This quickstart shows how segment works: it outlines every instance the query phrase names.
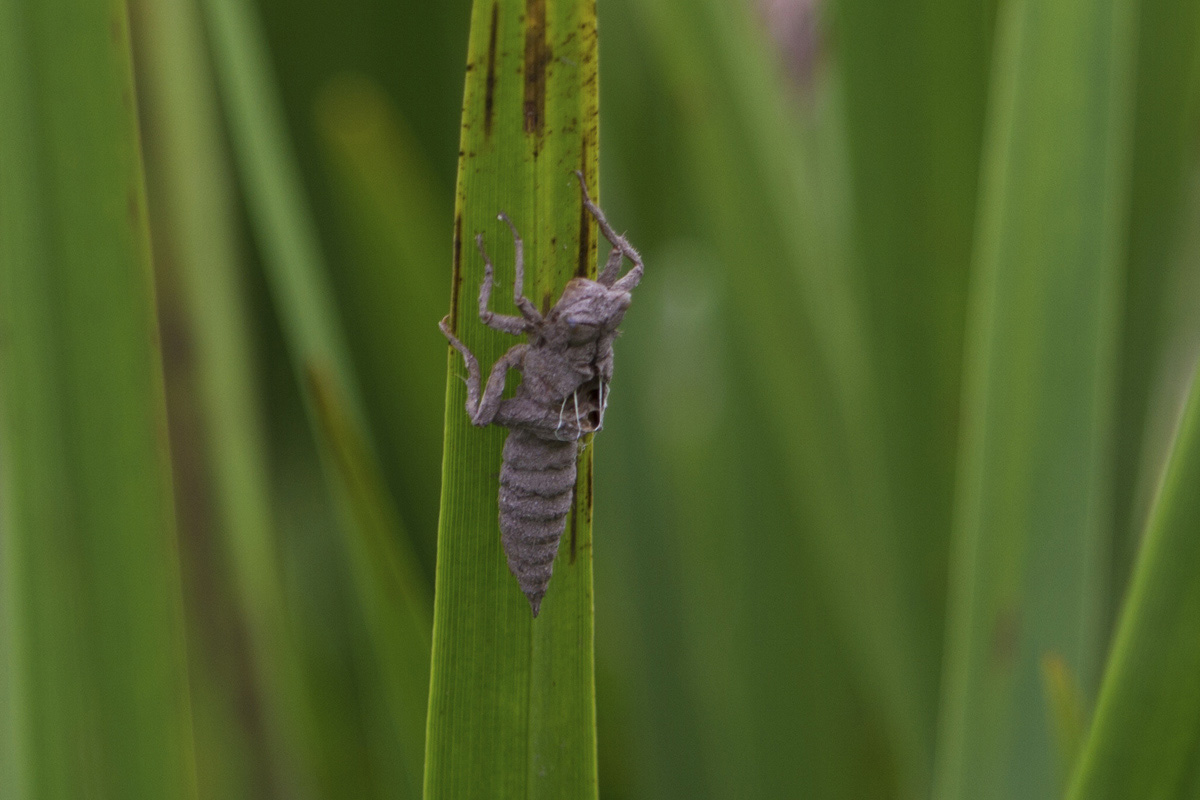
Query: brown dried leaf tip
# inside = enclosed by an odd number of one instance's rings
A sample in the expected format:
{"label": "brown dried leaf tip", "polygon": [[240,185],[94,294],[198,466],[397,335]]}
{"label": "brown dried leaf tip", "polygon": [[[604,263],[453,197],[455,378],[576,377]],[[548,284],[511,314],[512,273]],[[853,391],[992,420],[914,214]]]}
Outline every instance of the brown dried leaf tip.
{"label": "brown dried leaf tip", "polygon": [[[567,515],[573,504],[579,439],[602,428],[613,368],[613,341],[644,269],[641,257],[625,238],[614,232],[600,208],[591,201],[583,174],[577,171],[586,210],[591,213],[613,248],[597,281],[576,277],[567,284],[557,303],[543,316],[523,293],[524,250],[522,238],[504,213],[498,215],[511,229],[516,249],[514,299],[521,316],[497,315],[488,309],[493,283],[493,265],[484,248],[482,233],[475,240],[485,263],[485,275],[479,297],[479,317],[486,326],[507,333],[527,336],[527,343],[515,345],[495,363],[484,388],[478,360],[452,332],[447,316],[439,326],[464,359],[468,370],[466,410],[474,426],[497,424],[510,429],[503,450],[499,495],[499,524],[508,564],[536,617],[549,582]],[[502,399],[508,369],[517,369],[524,377],[513,398]],[[618,277],[623,258],[634,264],[624,276]]]}

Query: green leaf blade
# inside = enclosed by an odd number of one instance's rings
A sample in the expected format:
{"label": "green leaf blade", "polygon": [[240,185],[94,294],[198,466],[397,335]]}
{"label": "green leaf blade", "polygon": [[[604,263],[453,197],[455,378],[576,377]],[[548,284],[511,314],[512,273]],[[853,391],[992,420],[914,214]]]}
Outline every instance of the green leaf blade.
{"label": "green leaf blade", "polygon": [[1119,312],[1119,290],[1131,115],[1132,5],[1122,0],[1084,2],[1017,2],[1007,6],[1000,22],[971,299],[951,583],[951,599],[934,790],[935,798],[1047,797],[1058,792],[1058,773],[1037,664],[1048,653],[1057,654],[1085,688],[1093,683],[1099,666],[1110,498],[1108,463]]}
{"label": "green leaf blade", "polygon": [[1189,213],[1195,189],[1187,184],[1199,157],[1193,140],[1200,117],[1200,5],[1172,0],[1143,0],[1139,5],[1139,33],[1135,121],[1130,192],[1129,244],[1123,302],[1124,310],[1116,447],[1112,613],[1114,619],[1130,576],[1140,540],[1170,444],[1171,415],[1164,412],[1159,398],[1166,373],[1175,381],[1183,371],[1171,366],[1173,343],[1183,326],[1175,322],[1172,304],[1195,293],[1180,289],[1182,233],[1195,228],[1194,216]]}
{"label": "green leaf blade", "polygon": [[1103,681],[1094,722],[1068,796],[1072,800],[1164,800],[1194,796],[1185,789],[1195,778],[1196,749],[1200,735],[1200,595],[1200,490],[1200,372],[1196,374],[1163,484],[1155,502]]}
{"label": "green leaf blade", "polygon": [[5,727],[0,794],[65,800],[83,796],[189,798],[196,793],[164,399],[125,3],[6,2],[0,8],[0,219],[0,388],[0,474],[3,480],[2,573],[5,644],[0,649],[11,708]]}
{"label": "green leaf blade", "polygon": [[379,86],[362,77],[342,75],[323,83],[315,101],[323,158],[332,179],[338,226],[355,269],[336,270],[330,275],[342,297],[343,317],[362,386],[365,409],[380,444],[381,461],[429,576],[434,570],[445,386],[444,338],[436,327],[449,286],[449,273],[441,268],[450,260],[451,242],[440,222],[448,209],[449,190],[444,193],[408,124]]}
{"label": "green leaf blade", "polygon": [[[580,457],[575,506],[569,517],[549,587],[536,620],[507,565],[499,541],[496,477],[505,430],[473,428],[466,414],[462,359],[450,350],[426,769],[425,797],[593,797],[597,795],[592,610],[590,447]],[[582,170],[597,197],[596,13],[592,0],[532,0],[528,3],[478,0],[472,14],[455,220],[451,326],[486,368],[517,341],[485,328],[478,320],[475,300],[484,269],[473,238],[481,230],[498,272],[492,308],[511,314],[512,237],[495,215],[507,212],[526,242],[526,293],[543,311],[553,304],[570,276],[595,273],[597,230],[583,212],[575,170]]]}
{"label": "green leaf blade", "polygon": [[[677,160],[645,214],[664,217],[670,232],[687,231],[716,263],[726,329],[716,334],[735,355],[701,399],[720,398],[720,386],[735,386],[724,408],[735,443],[728,453],[707,452],[707,464],[747,477],[744,505],[734,511],[733,488],[723,485],[725,510],[736,522],[680,530],[690,549],[707,533],[718,548],[729,539],[752,566],[741,582],[727,569],[721,588],[749,641],[738,652],[740,678],[750,690],[754,739],[733,742],[736,714],[725,715],[730,724],[698,725],[677,708],[649,722],[658,729],[677,714],[687,731],[662,732],[664,750],[679,753],[670,769],[709,770],[738,778],[737,786],[789,787],[800,772],[800,793],[860,796],[889,784],[901,797],[919,797],[927,788],[932,716],[924,699],[936,696],[938,634],[925,620],[928,605],[919,550],[898,528],[877,409],[879,388],[873,371],[860,280],[850,259],[850,209],[839,202],[848,192],[843,151],[829,140],[842,136],[836,86],[821,80],[815,104],[830,103],[819,124],[792,109],[770,58],[770,43],[747,5],[711,0],[650,0],[625,4],[654,48],[667,92],[644,112],[679,116],[660,161]],[[683,603],[666,626],[671,635],[693,613],[695,642],[725,650],[708,609]],[[764,674],[786,675],[803,658],[807,669],[837,678],[808,694],[808,689],[778,693]],[[870,704],[870,735],[844,723],[854,703]],[[887,752],[887,758],[848,767],[865,738]],[[666,556],[680,586],[697,584],[700,577],[673,554]],[[812,588],[803,601],[779,603],[776,591],[795,584]],[[718,743],[702,756],[678,741],[693,736]],[[699,264],[678,271],[683,283],[703,285]],[[709,658],[689,665],[699,675],[711,675],[714,663]],[[807,646],[791,649],[778,630],[789,630]],[[665,406],[661,389],[647,403],[679,414],[678,406]],[[669,473],[651,450],[648,469]],[[680,797],[702,791],[668,782]],[[695,504],[703,489],[674,499]],[[813,763],[797,766],[796,752],[802,749]],[[837,653],[824,636],[838,628]],[[721,705],[705,698],[691,700],[697,707]],[[828,626],[814,617],[827,612],[836,620]],[[755,759],[740,758],[743,746],[754,750]],[[677,289],[662,310],[676,307]],[[661,531],[679,516],[670,510]],[[847,689],[862,695],[847,703]],[[648,445],[659,433],[646,431]]]}
{"label": "green leaf blade", "polygon": [[330,491],[339,513],[359,608],[370,635],[361,659],[374,667],[372,685],[378,688],[381,709],[375,709],[375,698],[363,698],[372,758],[386,778],[372,780],[381,794],[415,796],[419,791],[424,745],[424,718],[430,634],[427,588],[414,549],[381,474],[374,438],[366,423],[366,417],[326,267],[290,143],[259,20],[250,4],[241,0],[204,0],[201,5],[209,25],[220,91],[252,222],[263,250],[266,278],[280,317],[289,356]]}
{"label": "green leaf blade", "polygon": [[[193,388],[200,403],[196,421],[215,511],[211,532],[197,514],[181,515],[179,526],[183,541],[216,536],[230,565],[237,608],[246,627],[257,701],[262,705],[265,759],[248,767],[282,793],[304,793],[319,769],[318,742],[293,626],[289,619],[270,495],[270,476],[248,299],[242,283],[246,276],[235,223],[236,194],[227,153],[222,146],[220,113],[206,54],[199,8],[194,4],[160,0],[139,0],[135,6],[136,58],[143,68],[142,115],[150,135],[145,143],[154,252],[160,278],[160,312],[170,327],[173,312],[195,357],[168,362],[168,401],[175,401],[174,415]],[[252,779],[220,778],[244,763],[229,754],[248,749],[248,738],[216,724],[210,747],[203,746],[205,713],[227,725],[220,713],[204,708],[224,702],[227,715],[238,700],[221,695],[219,682],[211,676],[213,641],[202,636],[212,611],[210,597],[190,598],[193,643],[189,651],[196,717],[197,765],[202,796],[236,796],[235,783],[245,797],[255,791]],[[173,454],[187,470],[189,451],[183,446]],[[189,414],[181,413],[172,426],[188,426]]]}

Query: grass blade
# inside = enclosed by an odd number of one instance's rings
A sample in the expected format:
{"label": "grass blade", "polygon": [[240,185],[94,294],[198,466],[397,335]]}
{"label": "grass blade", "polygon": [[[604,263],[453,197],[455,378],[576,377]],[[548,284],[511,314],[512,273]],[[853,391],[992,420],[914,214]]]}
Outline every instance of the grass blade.
{"label": "grass blade", "polygon": [[1132,5],[1124,0],[1019,2],[1005,6],[999,25],[968,331],[968,368],[965,385],[944,684],[935,775],[935,798],[1049,797],[1057,793],[1058,775],[1038,667],[1043,656],[1057,655],[1085,688],[1094,683],[1102,646],[1101,622],[1109,505],[1108,463],[1119,310],[1118,298],[1131,111],[1133,28]]}
{"label": "grass blade", "polygon": [[419,790],[424,741],[424,714],[428,683],[429,623],[428,592],[409,539],[384,486],[325,269],[286,132],[278,96],[273,89],[261,30],[251,8],[241,0],[205,0],[202,4],[209,26],[221,91],[251,215],[263,251],[268,281],[282,322],[285,338],[332,492],[342,512],[359,597],[382,674],[383,697],[397,740],[385,745],[398,756],[379,766],[403,784],[386,790],[414,796]]}
{"label": "grass blade", "polygon": [[1124,318],[1116,448],[1111,615],[1115,615],[1130,575],[1155,489],[1160,481],[1169,445],[1169,426],[1157,422],[1166,417],[1153,403],[1164,373],[1176,373],[1170,363],[1173,329],[1169,305],[1177,295],[1179,234],[1195,227],[1193,218],[1186,216],[1189,193],[1188,179],[1197,161],[1195,137],[1200,115],[1200,4],[1161,0],[1142,0],[1140,5],[1135,124],[1131,174],[1128,266],[1124,289]]}
{"label": "grass blade", "polygon": [[70,800],[79,797],[189,798],[196,795],[164,400],[125,3],[16,1],[0,3],[0,234],[0,375],[0,474],[3,480],[3,572],[7,673],[13,705],[3,788],[6,796]]}
{"label": "grass blade", "polygon": [[837,50],[836,68],[844,83],[847,143],[853,176],[856,271],[863,285],[874,371],[878,382],[881,443],[885,449],[894,500],[895,535],[903,544],[904,563],[895,565],[909,577],[915,612],[931,635],[914,642],[926,680],[920,685],[921,795],[927,795],[936,716],[937,673],[943,644],[949,533],[952,511],[968,270],[972,244],[994,12],[990,3],[955,0],[902,0],[884,3],[844,0],[835,4],[832,20]]}
{"label": "grass blade", "polygon": [[[237,610],[247,629],[256,700],[263,705],[265,763],[252,764],[280,794],[304,796],[312,783],[317,741],[284,592],[270,491],[260,392],[253,352],[248,301],[242,289],[245,265],[237,235],[236,198],[228,156],[221,143],[221,122],[198,7],[190,0],[135,0],[133,7],[138,60],[143,66],[143,116],[145,120],[155,258],[165,276],[159,302],[176,294],[191,359],[176,359],[178,372],[195,371],[179,378],[179,404],[191,389],[198,395],[201,450],[206,461],[199,484],[210,485],[217,517],[208,530],[206,515],[180,516],[181,538],[215,537],[231,570]],[[198,645],[193,661],[225,648],[201,637],[215,611],[207,604],[192,610]],[[204,749],[198,748],[199,775],[204,796],[229,796],[230,790],[206,791],[206,783],[232,759],[217,754],[206,762]],[[224,730],[213,736],[218,744],[246,747]],[[186,419],[172,418],[172,427],[188,424]],[[187,458],[186,448],[178,448],[176,458]],[[172,370],[168,361],[168,396]],[[197,728],[201,717],[197,701]]]}
{"label": "grass blade", "polygon": [[[765,53],[767,46],[747,7],[718,1],[650,0],[627,4],[650,38],[681,120],[670,154],[682,164],[683,192],[665,202],[681,202],[701,219],[687,221],[723,265],[730,312],[739,322],[728,332],[746,372],[728,378],[744,395],[738,434],[747,460],[767,462],[780,499],[770,512],[790,533],[766,538],[757,524],[731,528],[761,567],[749,589],[759,598],[746,605],[756,611],[741,623],[755,631],[811,629],[805,604],[771,598],[781,586],[816,583],[845,632],[854,678],[878,715],[886,744],[902,796],[919,796],[927,782],[932,722],[921,698],[936,697],[938,636],[926,622],[928,601],[914,553],[897,534],[885,464],[862,300],[848,262],[846,208],[828,200],[846,189],[822,176],[838,174],[838,167],[815,168],[816,136],[806,136]],[[764,769],[778,778],[795,771],[794,720],[808,714],[799,692],[762,701]],[[795,656],[781,650],[785,638],[759,636],[753,663],[784,663]],[[862,776],[857,770],[842,770],[841,779],[852,783]],[[752,514],[767,504],[761,500],[748,504]]]}
{"label": "grass blade", "polygon": [[444,200],[413,135],[379,88],[363,77],[338,76],[323,86],[316,100],[316,116],[336,202],[337,219],[353,269],[341,269],[338,274],[352,349],[356,354],[372,430],[378,434],[385,468],[398,483],[398,500],[410,531],[414,534],[429,575],[433,575],[445,381],[444,340],[437,326],[449,285],[449,275],[439,267],[451,258],[451,241],[439,224],[451,207]]}
{"label": "grass blade", "polygon": [[[506,566],[497,525],[497,476],[504,430],[473,428],[465,414],[461,358],[449,350],[449,368],[425,791],[428,798],[491,797],[591,798],[597,795],[593,645],[591,538],[591,448],[581,456],[575,504],[539,617],[532,620],[529,605]],[[593,0],[476,0],[472,13],[456,206],[451,326],[484,364],[490,364],[515,342],[478,323],[475,300],[484,265],[472,242],[475,231],[484,231],[498,269],[497,286],[513,286],[511,238],[496,213],[506,211],[524,237],[527,256],[525,294],[546,309],[573,274],[594,274],[597,230],[584,214],[573,170],[581,169],[597,192],[597,94],[595,9]],[[493,298],[498,310],[511,313],[505,291]]]}
{"label": "grass blade", "polygon": [[1155,502],[1105,674],[1093,725],[1068,796],[1072,800],[1168,800],[1194,796],[1196,750],[1200,737],[1200,569],[1200,491],[1200,374],[1197,370],[1164,480]]}

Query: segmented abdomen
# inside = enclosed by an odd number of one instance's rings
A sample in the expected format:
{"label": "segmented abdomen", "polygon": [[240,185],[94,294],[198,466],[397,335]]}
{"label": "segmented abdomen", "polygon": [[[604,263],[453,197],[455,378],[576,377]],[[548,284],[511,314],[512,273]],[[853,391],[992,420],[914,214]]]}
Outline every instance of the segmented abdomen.
{"label": "segmented abdomen", "polygon": [[530,603],[535,618],[551,577],[552,569],[567,515],[573,503],[576,472],[577,442],[541,439],[527,430],[516,428],[511,430],[504,444],[499,493],[499,520],[503,545],[509,566]]}

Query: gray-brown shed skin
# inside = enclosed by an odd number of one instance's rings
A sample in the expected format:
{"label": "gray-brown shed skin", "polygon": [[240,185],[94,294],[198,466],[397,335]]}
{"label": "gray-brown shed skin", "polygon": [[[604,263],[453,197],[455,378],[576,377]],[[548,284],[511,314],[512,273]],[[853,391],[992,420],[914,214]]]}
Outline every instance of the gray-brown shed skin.
{"label": "gray-brown shed skin", "polygon": [[[584,206],[593,216],[613,248],[597,281],[576,277],[568,283],[556,305],[543,317],[523,294],[523,242],[506,214],[498,215],[512,230],[516,252],[514,300],[522,316],[497,315],[487,309],[493,284],[493,266],[484,248],[482,233],[475,238],[486,267],[479,298],[479,316],[485,325],[510,334],[528,336],[527,343],[515,345],[494,364],[484,389],[478,360],[451,331],[448,316],[439,327],[463,357],[468,368],[466,409],[474,426],[497,424],[510,428],[503,450],[499,494],[499,525],[508,563],[536,617],[548,586],[567,515],[573,504],[577,459],[581,437],[601,429],[613,370],[613,342],[643,271],[642,258],[625,239],[614,232],[599,207],[592,202],[582,175],[578,173]],[[521,371],[523,379],[512,399],[502,399],[508,369]],[[622,258],[628,258],[634,266],[618,280]]]}

